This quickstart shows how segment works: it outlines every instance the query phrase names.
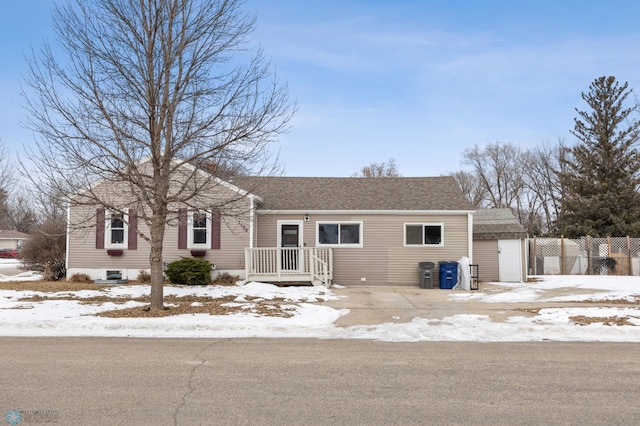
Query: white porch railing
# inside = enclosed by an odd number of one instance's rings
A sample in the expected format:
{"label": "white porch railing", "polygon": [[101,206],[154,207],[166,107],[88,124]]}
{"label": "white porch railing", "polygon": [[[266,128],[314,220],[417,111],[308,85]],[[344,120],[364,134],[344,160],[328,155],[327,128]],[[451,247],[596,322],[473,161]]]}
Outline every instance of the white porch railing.
{"label": "white porch railing", "polygon": [[333,263],[333,254],[331,248],[317,248],[245,248],[245,268],[247,281],[284,282],[309,282],[315,285],[331,286]]}

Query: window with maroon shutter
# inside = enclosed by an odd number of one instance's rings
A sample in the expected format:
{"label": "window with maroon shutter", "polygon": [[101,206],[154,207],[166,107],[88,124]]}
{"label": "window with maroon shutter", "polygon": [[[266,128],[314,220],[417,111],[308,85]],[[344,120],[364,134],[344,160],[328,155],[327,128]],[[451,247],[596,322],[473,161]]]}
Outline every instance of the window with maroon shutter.
{"label": "window with maroon shutter", "polygon": [[211,231],[211,249],[221,249],[221,212],[217,209],[212,210]]}
{"label": "window with maroon shutter", "polygon": [[186,209],[179,209],[178,242],[178,248],[202,251],[208,249],[220,249],[220,234],[221,230],[220,223],[220,210],[207,211],[203,210],[193,211],[189,211]]}
{"label": "window with maroon shutter", "polygon": [[128,249],[133,250],[137,249],[137,211],[134,209],[130,209],[128,215]]}
{"label": "window with maroon shutter", "polygon": [[188,220],[187,209],[183,208],[179,209],[178,216],[178,249],[187,249],[187,236]]}
{"label": "window with maroon shutter", "polygon": [[130,210],[133,215],[123,212],[111,211],[104,208],[97,208],[96,213],[96,249],[104,249],[121,251],[124,249],[137,249],[137,219],[135,215],[135,210]]}
{"label": "window with maroon shutter", "polygon": [[105,208],[98,208],[96,211],[96,249],[104,249],[105,245],[104,246],[105,234]]}

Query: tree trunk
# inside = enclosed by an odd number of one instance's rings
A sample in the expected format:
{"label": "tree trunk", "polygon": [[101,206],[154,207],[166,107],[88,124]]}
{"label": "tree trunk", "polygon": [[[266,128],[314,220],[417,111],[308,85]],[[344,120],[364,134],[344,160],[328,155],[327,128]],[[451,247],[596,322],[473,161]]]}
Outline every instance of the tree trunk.
{"label": "tree trunk", "polygon": [[165,219],[154,220],[150,228],[151,238],[150,265],[151,285],[150,310],[160,310],[164,309],[163,298],[164,273],[163,260],[163,242],[165,227]]}

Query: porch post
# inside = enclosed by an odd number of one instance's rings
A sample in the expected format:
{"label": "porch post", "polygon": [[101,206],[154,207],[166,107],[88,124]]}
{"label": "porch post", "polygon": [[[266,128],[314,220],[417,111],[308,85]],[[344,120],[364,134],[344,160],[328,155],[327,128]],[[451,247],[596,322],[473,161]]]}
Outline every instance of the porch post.
{"label": "porch post", "polygon": [[315,273],[315,269],[316,261],[318,253],[317,254],[316,248],[312,248],[310,252],[309,253],[309,260],[308,258],[309,266],[309,270],[311,277],[312,283],[314,278]]}
{"label": "porch post", "polygon": [[245,248],[245,279],[248,283],[250,275],[250,271],[252,270],[252,253],[250,248]]}
{"label": "porch post", "polygon": [[282,272],[282,250],[279,246],[277,249],[276,247],[276,271],[278,279],[278,281],[282,281],[281,270]]}

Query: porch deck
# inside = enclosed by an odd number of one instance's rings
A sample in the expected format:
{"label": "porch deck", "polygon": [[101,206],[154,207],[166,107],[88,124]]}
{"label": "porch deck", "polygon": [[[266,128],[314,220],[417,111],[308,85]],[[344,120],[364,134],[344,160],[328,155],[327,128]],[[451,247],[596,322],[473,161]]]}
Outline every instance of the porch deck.
{"label": "porch deck", "polygon": [[245,269],[247,281],[256,281],[281,283],[308,282],[315,285],[331,286],[333,265],[333,254],[331,248],[249,248],[245,249]]}

